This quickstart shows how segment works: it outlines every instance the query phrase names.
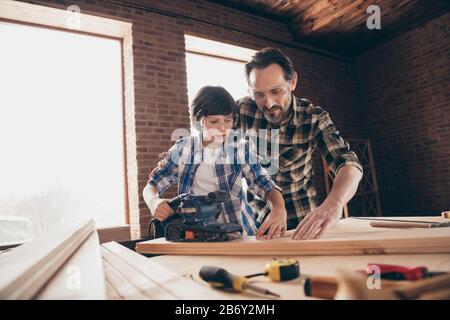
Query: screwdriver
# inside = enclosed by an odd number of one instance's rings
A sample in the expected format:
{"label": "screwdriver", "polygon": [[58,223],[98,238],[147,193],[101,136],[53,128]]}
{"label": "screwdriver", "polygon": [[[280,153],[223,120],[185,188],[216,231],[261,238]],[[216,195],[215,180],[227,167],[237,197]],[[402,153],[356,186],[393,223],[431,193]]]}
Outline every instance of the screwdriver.
{"label": "screwdriver", "polygon": [[248,282],[248,279],[244,276],[237,275],[233,275],[223,268],[211,266],[204,266],[199,270],[199,275],[203,280],[207,282],[214,287],[228,289],[235,292],[241,292],[245,290],[250,290],[262,294],[267,295],[271,295],[276,297],[280,297],[279,295],[270,291],[266,289],[261,288],[252,284]]}
{"label": "screwdriver", "polygon": [[444,274],[448,274],[445,272],[430,272],[425,266],[412,268],[401,266],[396,265],[378,264],[369,264],[366,271],[367,275],[373,274],[374,268],[380,271],[380,276],[382,279],[397,280],[407,280],[412,281]]}

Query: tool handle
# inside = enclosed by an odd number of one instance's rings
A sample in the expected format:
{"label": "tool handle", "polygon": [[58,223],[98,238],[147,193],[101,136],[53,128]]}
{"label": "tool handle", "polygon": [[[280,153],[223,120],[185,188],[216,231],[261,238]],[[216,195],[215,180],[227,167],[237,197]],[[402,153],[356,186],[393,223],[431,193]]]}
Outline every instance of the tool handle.
{"label": "tool handle", "polygon": [[312,277],[307,277],[304,282],[304,288],[303,286],[305,296],[326,299],[332,299],[334,298],[338,288],[338,285],[336,277],[328,276],[314,276]]}
{"label": "tool handle", "polygon": [[222,268],[211,266],[203,266],[200,271],[199,275],[203,280],[207,282],[211,285],[216,287],[220,287],[230,289],[239,292],[244,290],[247,282],[246,278],[242,276],[237,276],[233,275],[224,269]]}
{"label": "tool handle", "polygon": [[440,275],[442,276],[437,276],[420,281],[407,286],[407,287],[396,290],[396,293],[400,295],[403,299],[415,299],[419,298],[423,294],[440,290],[445,289],[450,287],[450,275]]}
{"label": "tool handle", "polygon": [[236,292],[241,292],[247,289],[254,291],[261,294],[267,295],[271,295],[276,297],[280,297],[279,295],[266,289],[264,289],[249,283],[247,278],[243,276],[239,276],[233,275],[224,269],[222,268],[210,266],[203,266],[199,273],[200,277],[211,285],[215,287],[224,288],[229,289]]}
{"label": "tool handle", "polygon": [[179,195],[169,200],[168,199],[168,204],[176,213],[177,211],[177,210],[180,205],[182,200],[185,195],[183,194],[181,195]]}
{"label": "tool handle", "polygon": [[404,222],[390,222],[376,221],[372,221],[374,222],[370,222],[370,226],[374,227],[389,228],[431,228],[433,224],[432,223],[428,224],[424,223]]}
{"label": "tool handle", "polygon": [[419,297],[419,300],[450,300],[450,289],[440,289],[440,290],[423,294]]}
{"label": "tool handle", "polygon": [[428,268],[422,266],[413,268],[405,267],[396,265],[380,264],[368,264],[366,272],[368,274],[373,274],[373,267],[379,268],[380,274],[382,279],[401,280],[407,280],[412,281],[424,278]]}

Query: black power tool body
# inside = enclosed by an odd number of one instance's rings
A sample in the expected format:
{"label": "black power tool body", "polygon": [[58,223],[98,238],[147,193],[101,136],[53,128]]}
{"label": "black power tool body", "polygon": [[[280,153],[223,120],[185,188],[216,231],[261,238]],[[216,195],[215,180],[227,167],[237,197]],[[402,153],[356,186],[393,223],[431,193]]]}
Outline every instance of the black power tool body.
{"label": "black power tool body", "polygon": [[203,195],[181,194],[167,202],[176,213],[164,221],[158,221],[154,217],[150,223],[149,230],[150,238],[158,238],[164,236],[167,241],[180,242],[203,242],[226,241],[235,239],[240,237],[242,232],[242,226],[236,223],[222,223],[218,221],[219,216],[221,212],[221,204],[230,200],[230,196],[227,192],[221,191],[216,191]]}

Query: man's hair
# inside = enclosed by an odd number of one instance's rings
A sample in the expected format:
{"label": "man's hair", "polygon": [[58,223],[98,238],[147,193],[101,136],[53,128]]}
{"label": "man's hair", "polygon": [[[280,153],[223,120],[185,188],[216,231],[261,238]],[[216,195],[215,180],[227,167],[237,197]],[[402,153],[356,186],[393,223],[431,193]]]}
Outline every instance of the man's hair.
{"label": "man's hair", "polygon": [[203,117],[211,115],[226,115],[233,114],[234,117],[238,112],[238,107],[235,100],[227,90],[222,87],[218,86],[205,86],[198,91],[191,104],[191,121],[199,121]]}
{"label": "man's hair", "polygon": [[267,67],[272,64],[278,64],[282,68],[285,80],[293,80],[296,76],[296,72],[292,60],[287,56],[279,49],[275,48],[267,47],[257,52],[253,55],[252,60],[245,64],[245,70],[247,81],[249,81],[249,77],[250,73],[254,68],[259,69],[263,69]]}

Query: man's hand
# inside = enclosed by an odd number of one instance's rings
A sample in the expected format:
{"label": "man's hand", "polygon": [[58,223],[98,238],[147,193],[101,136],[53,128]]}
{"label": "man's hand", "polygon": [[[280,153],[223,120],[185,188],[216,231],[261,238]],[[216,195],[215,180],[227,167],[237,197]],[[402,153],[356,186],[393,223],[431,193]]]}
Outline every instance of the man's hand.
{"label": "man's hand", "polygon": [[343,210],[343,205],[336,201],[328,197],[320,206],[314,209],[309,213],[305,217],[297,227],[292,237],[293,239],[298,240],[304,240],[315,239],[319,238],[332,226],[341,218]]}
{"label": "man's hand", "polygon": [[175,213],[173,209],[168,205],[168,203],[167,199],[160,199],[161,201],[157,205],[154,213],[153,214],[156,219],[160,221],[164,221],[165,220],[173,214]]}
{"label": "man's hand", "polygon": [[[287,225],[287,215],[286,211],[284,207],[274,207],[271,212],[257,231],[256,236],[259,239],[270,239],[282,237],[284,236],[286,231]],[[267,236],[265,234],[268,229]]]}
{"label": "man's hand", "polygon": [[354,195],[358,187],[359,182],[362,177],[362,171],[353,165],[346,165],[339,170],[334,180],[333,187],[328,196],[322,204],[310,212],[306,216],[297,227],[292,238],[298,240],[303,239],[303,240],[320,238],[323,234],[341,218],[344,206]]}

